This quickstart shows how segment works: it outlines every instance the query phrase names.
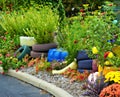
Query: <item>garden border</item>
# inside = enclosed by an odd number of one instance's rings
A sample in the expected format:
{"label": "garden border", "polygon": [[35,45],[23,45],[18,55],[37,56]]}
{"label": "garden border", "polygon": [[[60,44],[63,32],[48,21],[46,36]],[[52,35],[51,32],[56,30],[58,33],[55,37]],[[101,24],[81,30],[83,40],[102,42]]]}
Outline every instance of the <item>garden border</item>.
{"label": "garden border", "polygon": [[[26,73],[24,73],[20,71],[16,72],[17,71],[13,70],[10,69],[7,74],[10,76],[14,77],[20,80],[28,83],[36,87],[43,89],[47,91],[56,97],[73,97],[73,96],[69,94],[69,93],[62,89],[56,86],[41,79],[39,79],[33,76]],[[0,66],[0,72],[4,71],[3,70]]]}

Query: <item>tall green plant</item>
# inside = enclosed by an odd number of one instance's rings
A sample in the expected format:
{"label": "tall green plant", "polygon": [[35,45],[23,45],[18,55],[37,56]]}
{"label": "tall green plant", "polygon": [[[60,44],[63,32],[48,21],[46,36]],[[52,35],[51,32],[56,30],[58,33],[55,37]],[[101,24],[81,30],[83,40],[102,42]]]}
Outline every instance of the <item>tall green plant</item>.
{"label": "tall green plant", "polygon": [[39,43],[48,43],[53,42],[54,38],[53,33],[54,32],[58,30],[59,18],[59,17],[56,12],[57,11],[53,11],[50,6],[43,6],[39,8],[38,9],[38,10],[35,9],[31,7],[25,14],[26,19],[28,19],[29,23],[29,28],[24,29],[24,31],[26,35],[34,37],[37,41]]}

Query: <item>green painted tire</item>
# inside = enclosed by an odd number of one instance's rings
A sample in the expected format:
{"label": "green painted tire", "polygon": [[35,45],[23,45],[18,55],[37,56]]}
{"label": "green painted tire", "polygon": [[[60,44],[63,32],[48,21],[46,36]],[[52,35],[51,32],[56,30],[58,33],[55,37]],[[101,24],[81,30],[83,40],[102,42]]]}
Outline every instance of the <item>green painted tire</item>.
{"label": "green painted tire", "polygon": [[26,54],[30,54],[31,49],[27,46],[23,45],[25,46],[22,46],[13,54],[16,55],[19,53],[21,53],[17,56],[18,60],[22,60],[22,57],[23,59]]}

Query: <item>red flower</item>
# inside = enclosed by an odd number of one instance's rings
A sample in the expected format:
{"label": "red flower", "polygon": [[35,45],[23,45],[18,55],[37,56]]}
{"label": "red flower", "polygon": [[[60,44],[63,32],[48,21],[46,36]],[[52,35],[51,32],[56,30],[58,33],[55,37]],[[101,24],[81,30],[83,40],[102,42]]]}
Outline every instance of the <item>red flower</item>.
{"label": "red flower", "polygon": [[105,52],[104,54],[104,58],[105,60],[110,52],[108,51],[109,52]]}
{"label": "red flower", "polygon": [[0,54],[0,58],[2,55],[3,54]]}
{"label": "red flower", "polygon": [[3,75],[6,73],[4,72],[0,73]]}
{"label": "red flower", "polygon": [[2,61],[0,61],[0,64],[2,64]]}
{"label": "red flower", "polygon": [[6,57],[10,57],[10,54],[6,54]]}
{"label": "red flower", "polygon": [[79,79],[77,80],[83,81],[84,80],[84,76],[82,74],[77,77]]}
{"label": "red flower", "polygon": [[107,12],[102,12],[101,15],[105,15],[106,13]]}
{"label": "red flower", "polygon": [[108,6],[113,6],[113,4],[108,4]]}
{"label": "red flower", "polygon": [[78,40],[74,40],[74,44],[78,43]]}
{"label": "red flower", "polygon": [[17,73],[19,69],[17,67],[16,71]]}
{"label": "red flower", "polygon": [[79,11],[83,13],[84,11],[84,9],[79,9],[81,10]]}
{"label": "red flower", "polygon": [[25,66],[21,66],[20,69],[23,69],[24,67]]}

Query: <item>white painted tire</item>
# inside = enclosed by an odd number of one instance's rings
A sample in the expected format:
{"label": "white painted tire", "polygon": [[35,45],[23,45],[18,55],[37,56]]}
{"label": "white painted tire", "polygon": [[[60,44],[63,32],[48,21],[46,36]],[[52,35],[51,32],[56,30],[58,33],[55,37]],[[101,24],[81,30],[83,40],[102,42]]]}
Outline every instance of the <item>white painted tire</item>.
{"label": "white painted tire", "polygon": [[28,46],[32,46],[36,44],[37,44],[37,43],[34,37],[21,36],[20,39],[20,44],[21,46],[25,45]]}

